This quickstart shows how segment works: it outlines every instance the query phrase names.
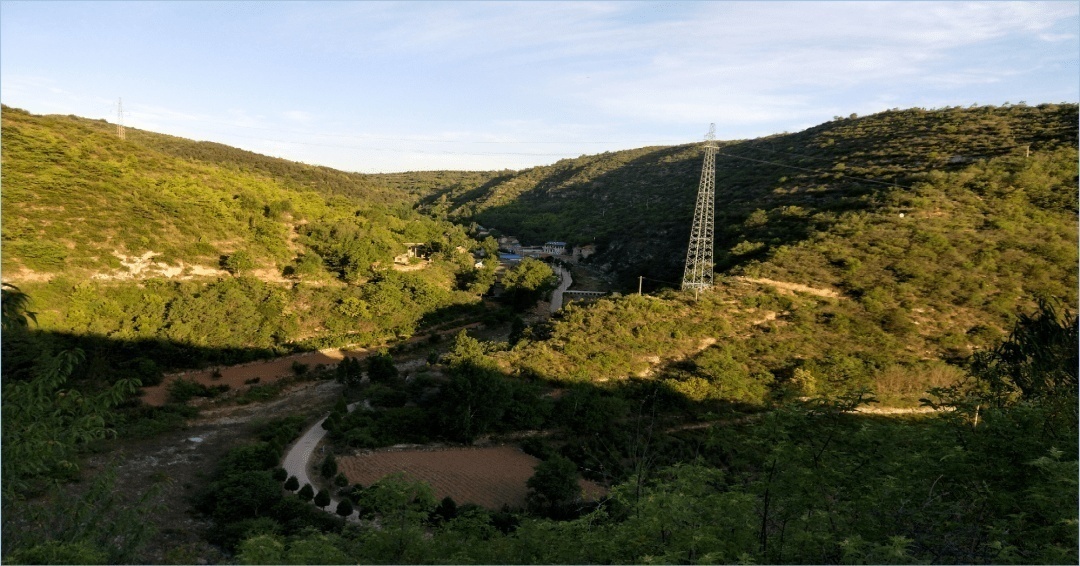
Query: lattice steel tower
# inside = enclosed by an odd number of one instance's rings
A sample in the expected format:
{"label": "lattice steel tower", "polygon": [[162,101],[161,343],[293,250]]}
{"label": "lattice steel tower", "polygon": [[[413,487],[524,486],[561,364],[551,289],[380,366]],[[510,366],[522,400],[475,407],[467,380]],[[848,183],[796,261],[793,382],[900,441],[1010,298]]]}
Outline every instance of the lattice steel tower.
{"label": "lattice steel tower", "polygon": [[714,229],[715,157],[718,147],[715,141],[715,124],[710,124],[709,132],[705,137],[705,155],[699,188],[681,288],[685,290],[694,289],[696,294],[698,290],[707,289],[713,287]]}
{"label": "lattice steel tower", "polygon": [[122,98],[118,98],[117,115],[117,134],[120,140],[126,140],[126,132],[124,124],[123,110],[122,103]]}

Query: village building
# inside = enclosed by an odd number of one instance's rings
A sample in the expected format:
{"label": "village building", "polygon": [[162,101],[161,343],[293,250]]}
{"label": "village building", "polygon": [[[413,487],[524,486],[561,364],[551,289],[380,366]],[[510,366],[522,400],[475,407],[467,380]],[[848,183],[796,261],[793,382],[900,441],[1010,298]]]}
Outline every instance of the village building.
{"label": "village building", "polygon": [[517,238],[510,236],[503,236],[498,239],[499,249],[511,252],[511,253],[520,254],[521,245]]}
{"label": "village building", "polygon": [[519,263],[523,258],[523,256],[517,254],[511,253],[500,253],[498,258],[502,261],[506,263]]}
{"label": "village building", "polygon": [[424,243],[406,243],[404,244],[407,248],[406,252],[394,257],[394,263],[398,264],[407,265],[409,264],[411,259],[423,256],[423,251]]}
{"label": "village building", "polygon": [[544,244],[542,249],[544,253],[555,255],[564,255],[566,252],[566,243],[558,241],[549,241]]}

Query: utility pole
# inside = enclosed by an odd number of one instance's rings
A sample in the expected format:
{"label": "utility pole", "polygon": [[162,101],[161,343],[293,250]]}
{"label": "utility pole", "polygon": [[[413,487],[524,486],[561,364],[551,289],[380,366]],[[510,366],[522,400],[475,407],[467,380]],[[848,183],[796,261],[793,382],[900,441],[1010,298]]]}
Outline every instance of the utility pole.
{"label": "utility pole", "polygon": [[713,287],[714,230],[715,166],[715,158],[718,148],[715,138],[715,124],[710,124],[709,132],[705,137],[705,155],[699,188],[681,288],[684,290],[695,289],[695,299],[699,291]]}
{"label": "utility pole", "polygon": [[118,98],[118,103],[117,110],[118,114],[117,129],[117,134],[120,140],[126,140],[126,134],[125,130],[123,117],[122,98]]}

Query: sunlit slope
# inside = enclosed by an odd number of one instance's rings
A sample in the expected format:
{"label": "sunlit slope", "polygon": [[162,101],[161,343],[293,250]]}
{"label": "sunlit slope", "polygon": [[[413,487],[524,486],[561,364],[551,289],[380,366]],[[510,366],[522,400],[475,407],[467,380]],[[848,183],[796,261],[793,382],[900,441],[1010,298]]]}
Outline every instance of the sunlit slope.
{"label": "sunlit slope", "polygon": [[[722,144],[717,166],[717,288],[698,298],[684,292],[606,300],[587,308],[571,308],[502,356],[506,367],[522,374],[560,381],[614,382],[635,375],[664,380],[691,397],[761,402],[768,395],[834,393],[868,387],[890,402],[915,403],[929,387],[952,383],[960,372],[949,364],[1001,341],[1020,313],[1031,313],[1040,297],[1065,306],[1076,305],[1078,280],[1076,105],[890,112],[861,119],[842,119],[796,134]],[[699,144],[585,157],[512,175],[470,194],[439,196],[429,203],[532,241],[562,237],[574,244],[597,242],[602,250],[597,260],[635,283],[634,274],[677,282],[680,275],[703,151]]]}
{"label": "sunlit slope", "polygon": [[222,259],[242,249],[257,266],[277,274],[307,251],[327,252],[326,241],[343,221],[350,225],[348,232],[337,237],[368,240],[373,250],[365,259],[384,260],[404,250],[403,242],[428,240],[427,227],[409,227],[416,214],[410,210],[417,192],[472,179],[476,174],[432,173],[372,176],[343,172],[272,158],[217,144],[198,142],[128,128],[125,141],[118,138],[113,124],[67,116],[37,116],[5,106],[2,113],[3,261],[5,280],[33,279],[55,273],[122,276],[131,272],[126,266],[149,253],[158,264],[202,272],[218,268]]}

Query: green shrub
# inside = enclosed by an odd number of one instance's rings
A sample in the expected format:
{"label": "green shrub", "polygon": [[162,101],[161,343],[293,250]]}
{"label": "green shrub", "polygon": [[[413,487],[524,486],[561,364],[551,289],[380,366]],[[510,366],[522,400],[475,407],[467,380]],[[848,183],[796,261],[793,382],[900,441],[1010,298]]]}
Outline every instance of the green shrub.
{"label": "green shrub", "polygon": [[217,385],[209,387],[203,384],[184,378],[180,378],[171,382],[167,387],[168,396],[170,401],[177,403],[185,403],[195,396],[213,398],[229,390],[230,386],[226,384]]}

